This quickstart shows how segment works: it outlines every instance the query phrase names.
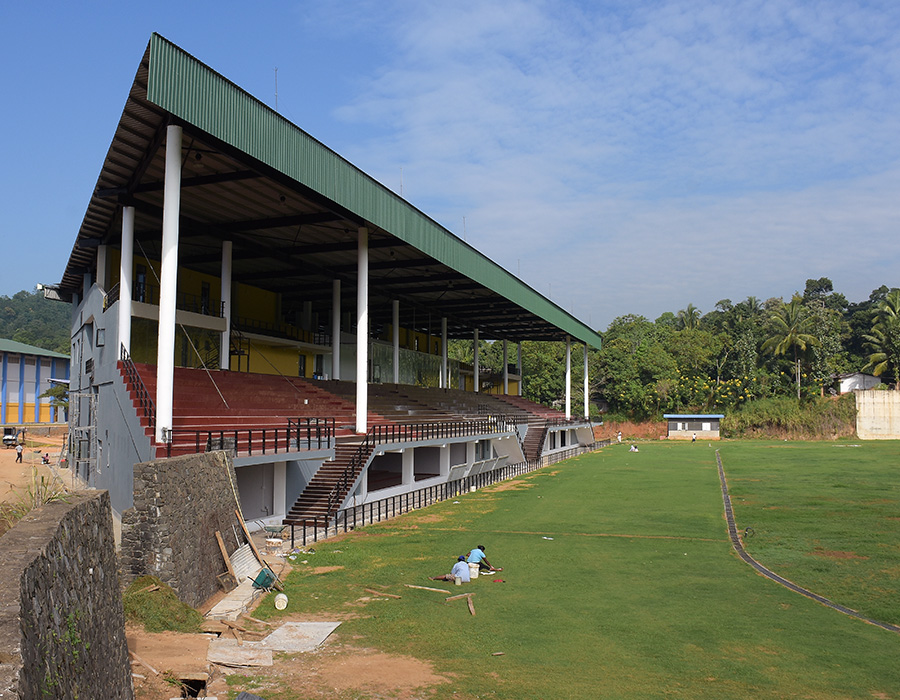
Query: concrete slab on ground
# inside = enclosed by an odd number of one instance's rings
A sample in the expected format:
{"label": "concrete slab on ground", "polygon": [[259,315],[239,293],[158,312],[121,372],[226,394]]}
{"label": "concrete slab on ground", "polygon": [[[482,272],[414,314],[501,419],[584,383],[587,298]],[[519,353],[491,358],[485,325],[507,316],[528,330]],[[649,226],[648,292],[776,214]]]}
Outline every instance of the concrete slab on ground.
{"label": "concrete slab on ground", "polygon": [[339,622],[285,622],[259,643],[275,651],[294,652],[300,652],[311,651],[323,643],[328,636],[342,623]]}
{"label": "concrete slab on ground", "polygon": [[210,642],[207,659],[211,663],[226,666],[244,666],[253,667],[273,665],[272,648],[263,647],[260,642],[243,642],[240,646],[236,640],[219,638]]}

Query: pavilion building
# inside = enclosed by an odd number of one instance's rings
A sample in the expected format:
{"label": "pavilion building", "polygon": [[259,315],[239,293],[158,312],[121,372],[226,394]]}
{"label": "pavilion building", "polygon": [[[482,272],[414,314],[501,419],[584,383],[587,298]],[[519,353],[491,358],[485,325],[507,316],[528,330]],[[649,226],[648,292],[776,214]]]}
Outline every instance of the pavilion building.
{"label": "pavilion building", "polygon": [[[156,33],[143,56],[61,281],[44,294],[72,304],[71,392],[74,470],[90,486],[109,489],[115,512],[131,508],[134,464],[191,452],[223,449],[232,453],[245,520],[292,523],[352,503],[398,493],[593,443],[588,413],[587,347],[600,347],[594,331],[273,110]],[[566,342],[566,410],[550,410],[523,399],[522,340]],[[584,407],[572,408],[572,344],[583,344]],[[479,362],[478,339],[502,343],[502,371],[488,373]],[[448,357],[449,340],[474,342],[474,362],[464,366]]]}

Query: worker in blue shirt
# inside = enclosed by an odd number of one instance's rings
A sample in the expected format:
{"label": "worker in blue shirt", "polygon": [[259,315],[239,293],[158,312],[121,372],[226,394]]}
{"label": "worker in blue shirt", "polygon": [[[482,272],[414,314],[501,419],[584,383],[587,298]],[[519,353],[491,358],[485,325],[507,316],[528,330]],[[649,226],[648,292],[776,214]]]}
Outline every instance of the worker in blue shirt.
{"label": "worker in blue shirt", "polygon": [[479,565],[479,571],[501,571],[503,568],[495,567],[486,559],[485,553],[485,548],[483,545],[479,545],[469,553],[467,560],[468,563],[474,563]]}
{"label": "worker in blue shirt", "polygon": [[450,573],[441,576],[433,577],[428,577],[432,580],[454,581],[458,577],[462,583],[470,583],[470,573],[468,565],[465,560],[466,556],[460,555],[457,561],[454,565]]}

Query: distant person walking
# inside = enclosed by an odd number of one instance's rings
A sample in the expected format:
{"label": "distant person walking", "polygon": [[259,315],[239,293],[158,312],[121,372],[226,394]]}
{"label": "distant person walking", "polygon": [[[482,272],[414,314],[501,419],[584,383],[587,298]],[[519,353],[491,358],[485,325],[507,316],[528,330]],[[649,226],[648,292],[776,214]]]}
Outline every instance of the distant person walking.
{"label": "distant person walking", "polygon": [[620,445],[622,441],[622,433],[623,432],[619,431],[617,433],[617,441]]}
{"label": "distant person walking", "polygon": [[20,442],[19,444],[16,445],[16,458],[15,463],[23,463],[23,455],[24,449]]}
{"label": "distant person walking", "polygon": [[696,442],[697,436],[696,432],[695,431],[692,435],[692,439],[691,442],[694,443]]}

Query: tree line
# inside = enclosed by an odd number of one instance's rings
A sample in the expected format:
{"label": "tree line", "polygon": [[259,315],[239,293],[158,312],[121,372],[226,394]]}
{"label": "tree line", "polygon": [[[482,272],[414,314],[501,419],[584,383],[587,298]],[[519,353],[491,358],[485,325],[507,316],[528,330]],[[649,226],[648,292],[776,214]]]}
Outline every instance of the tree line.
{"label": "tree line", "polygon": [[70,344],[71,307],[67,304],[44,299],[42,292],[23,290],[11,296],[0,296],[0,338],[16,341],[51,351],[69,354]]}
{"label": "tree line", "polygon": [[[737,303],[723,298],[706,314],[691,304],[676,312],[666,312],[654,321],[633,313],[618,317],[601,333],[602,349],[589,351],[591,410],[639,420],[659,417],[664,413],[729,412],[759,399],[781,397],[804,399],[830,394],[835,375],[861,371],[885,378],[900,389],[900,289],[882,286],[872,291],[867,300],[853,304],[833,288],[830,278],[808,279],[803,292],[796,292],[791,299],[750,297]],[[524,396],[544,404],[561,403],[565,393],[564,370],[565,344],[557,342],[526,342],[523,346]],[[573,349],[573,411],[579,414],[583,395],[580,369],[583,350]],[[480,364],[495,371],[502,370],[500,343],[481,343]],[[457,340],[450,353],[462,361],[471,362],[471,343]]]}

